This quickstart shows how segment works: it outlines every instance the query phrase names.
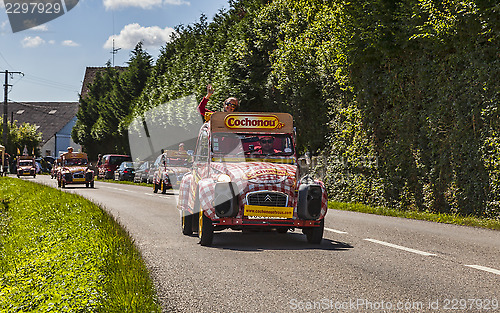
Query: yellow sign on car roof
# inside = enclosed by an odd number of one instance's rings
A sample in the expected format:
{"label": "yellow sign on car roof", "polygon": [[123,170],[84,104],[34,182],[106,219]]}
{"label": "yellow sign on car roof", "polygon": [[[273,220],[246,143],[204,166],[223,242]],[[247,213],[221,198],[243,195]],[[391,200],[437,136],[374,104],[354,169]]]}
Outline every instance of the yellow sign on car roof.
{"label": "yellow sign on car roof", "polygon": [[168,150],[164,151],[164,153],[167,157],[174,158],[185,158],[189,157],[189,156],[186,151],[171,150]]}
{"label": "yellow sign on car roof", "polygon": [[291,115],[287,113],[270,113],[266,112],[258,113],[242,113],[220,112],[216,112],[210,117],[211,125],[211,132],[241,132],[264,133],[293,133],[293,119]]}
{"label": "yellow sign on car roof", "polygon": [[61,157],[66,158],[64,159],[76,158],[80,158],[87,159],[87,154],[82,152],[74,153],[66,152],[68,153],[64,153]]}
{"label": "yellow sign on car roof", "polygon": [[34,160],[34,157],[32,156],[20,156],[19,155],[18,160]]}

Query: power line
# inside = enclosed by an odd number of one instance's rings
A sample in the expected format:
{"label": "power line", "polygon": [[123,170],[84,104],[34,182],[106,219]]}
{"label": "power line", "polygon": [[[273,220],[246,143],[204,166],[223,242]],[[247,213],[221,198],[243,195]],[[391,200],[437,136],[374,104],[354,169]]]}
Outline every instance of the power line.
{"label": "power line", "polygon": [[69,84],[59,82],[36,76],[31,74],[29,74],[25,77],[27,78],[42,82],[43,83],[52,84],[56,86],[66,87],[71,88],[78,88],[77,86]]}
{"label": "power line", "polygon": [[78,92],[78,88],[76,87],[67,87],[60,85],[58,85],[47,83],[42,82],[34,80],[26,79],[27,80],[23,80],[27,83],[33,84],[45,87],[53,88],[67,91]]}
{"label": "power line", "polygon": [[12,65],[10,65],[8,61],[6,59],[0,51],[0,57],[4,60],[6,64],[9,68],[13,68]]}

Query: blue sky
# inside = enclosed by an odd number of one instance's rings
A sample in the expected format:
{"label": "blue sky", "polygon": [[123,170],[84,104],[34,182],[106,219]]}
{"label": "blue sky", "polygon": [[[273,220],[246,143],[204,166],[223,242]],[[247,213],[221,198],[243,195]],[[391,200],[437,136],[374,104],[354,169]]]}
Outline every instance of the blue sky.
{"label": "blue sky", "polygon": [[[199,20],[202,13],[210,19],[221,9],[229,7],[227,0],[80,0],[76,7],[60,17],[38,27],[15,33],[12,32],[4,4],[0,1],[0,71],[22,71],[25,76],[15,75],[8,81],[12,86],[9,90],[8,100],[17,102],[30,101],[50,102],[55,101],[77,101],[86,66],[104,66],[108,60],[112,60],[112,36],[115,35],[115,48],[121,48],[115,56],[114,62],[115,66],[124,66],[130,57],[130,52],[139,40],[144,40],[146,51],[155,58],[159,55],[160,47],[165,43],[176,24],[191,24]],[[3,94],[4,74],[0,78],[2,92],[0,97],[3,103]]]}

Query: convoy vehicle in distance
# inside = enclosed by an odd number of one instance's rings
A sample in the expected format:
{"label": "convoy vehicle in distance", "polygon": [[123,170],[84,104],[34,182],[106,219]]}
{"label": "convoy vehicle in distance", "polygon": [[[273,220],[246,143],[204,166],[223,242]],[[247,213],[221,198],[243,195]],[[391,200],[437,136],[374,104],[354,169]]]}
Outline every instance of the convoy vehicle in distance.
{"label": "convoy vehicle in distance", "polygon": [[153,192],[156,193],[160,190],[165,194],[167,189],[178,188],[184,175],[190,171],[189,166],[190,168],[189,160],[190,156],[185,151],[167,150],[162,154],[161,154],[155,163],[157,164],[153,175]]}
{"label": "convoy vehicle in distance", "polygon": [[36,167],[35,160],[33,156],[18,156],[17,161],[17,177],[24,176],[31,176],[36,177]]}
{"label": "convoy vehicle in distance", "polygon": [[54,162],[50,173],[51,179],[56,178],[57,180],[58,171],[60,167],[60,160],[58,159],[57,158]]}
{"label": "convoy vehicle in distance", "polygon": [[145,161],[141,163],[137,169],[136,168],[135,175],[133,181],[137,183],[146,183],[148,180],[148,175],[151,164],[151,162],[149,161]]}
{"label": "convoy vehicle in distance", "polygon": [[147,184],[153,184],[154,176],[154,175],[160,164],[161,158],[162,158],[162,154],[160,154],[156,159],[155,161],[150,163],[150,165],[147,176],[146,181]]}
{"label": "convoy vehicle in distance", "polygon": [[307,175],[301,178],[302,170],[298,165],[292,115],[285,113],[241,113],[215,112],[200,129],[191,173],[184,176],[180,186],[178,206],[181,212],[183,235],[190,235],[197,230],[201,245],[211,246],[215,231],[229,228],[234,230],[257,229],[273,229],[284,234],[290,229],[300,228],[306,236],[309,243],[318,244],[323,240],[324,220],[327,210],[327,195],[323,182],[315,180]]}
{"label": "convoy vehicle in distance", "polygon": [[135,172],[135,166],[133,162],[122,162],[115,172],[114,175],[114,180],[121,181],[125,181],[125,180],[129,181],[133,181],[134,180]]}
{"label": "convoy vehicle in distance", "polygon": [[128,155],[110,154],[106,154],[99,160],[97,165],[98,169],[98,177],[106,179],[114,179],[114,173],[118,166],[123,162],[127,161],[131,162],[132,160],[130,156]]}
{"label": "convoy vehicle in distance", "polygon": [[79,152],[79,153],[69,152],[62,154],[58,162],[59,166],[57,170],[56,176],[58,181],[58,187],[65,188],[67,184],[85,184],[87,188],[89,187],[94,188],[94,179],[95,174],[93,170],[89,167],[87,155],[88,154]]}

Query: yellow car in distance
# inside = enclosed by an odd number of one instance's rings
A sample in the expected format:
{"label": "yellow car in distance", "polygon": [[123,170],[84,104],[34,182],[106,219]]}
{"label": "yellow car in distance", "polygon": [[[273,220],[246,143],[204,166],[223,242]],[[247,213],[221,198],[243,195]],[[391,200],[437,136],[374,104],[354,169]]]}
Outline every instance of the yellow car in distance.
{"label": "yellow car in distance", "polygon": [[58,162],[59,165],[56,175],[58,182],[58,187],[65,188],[67,184],[84,184],[88,188],[94,188],[94,179],[95,175],[93,170],[89,167],[88,158],[86,153],[75,153],[69,152],[62,155]]}

